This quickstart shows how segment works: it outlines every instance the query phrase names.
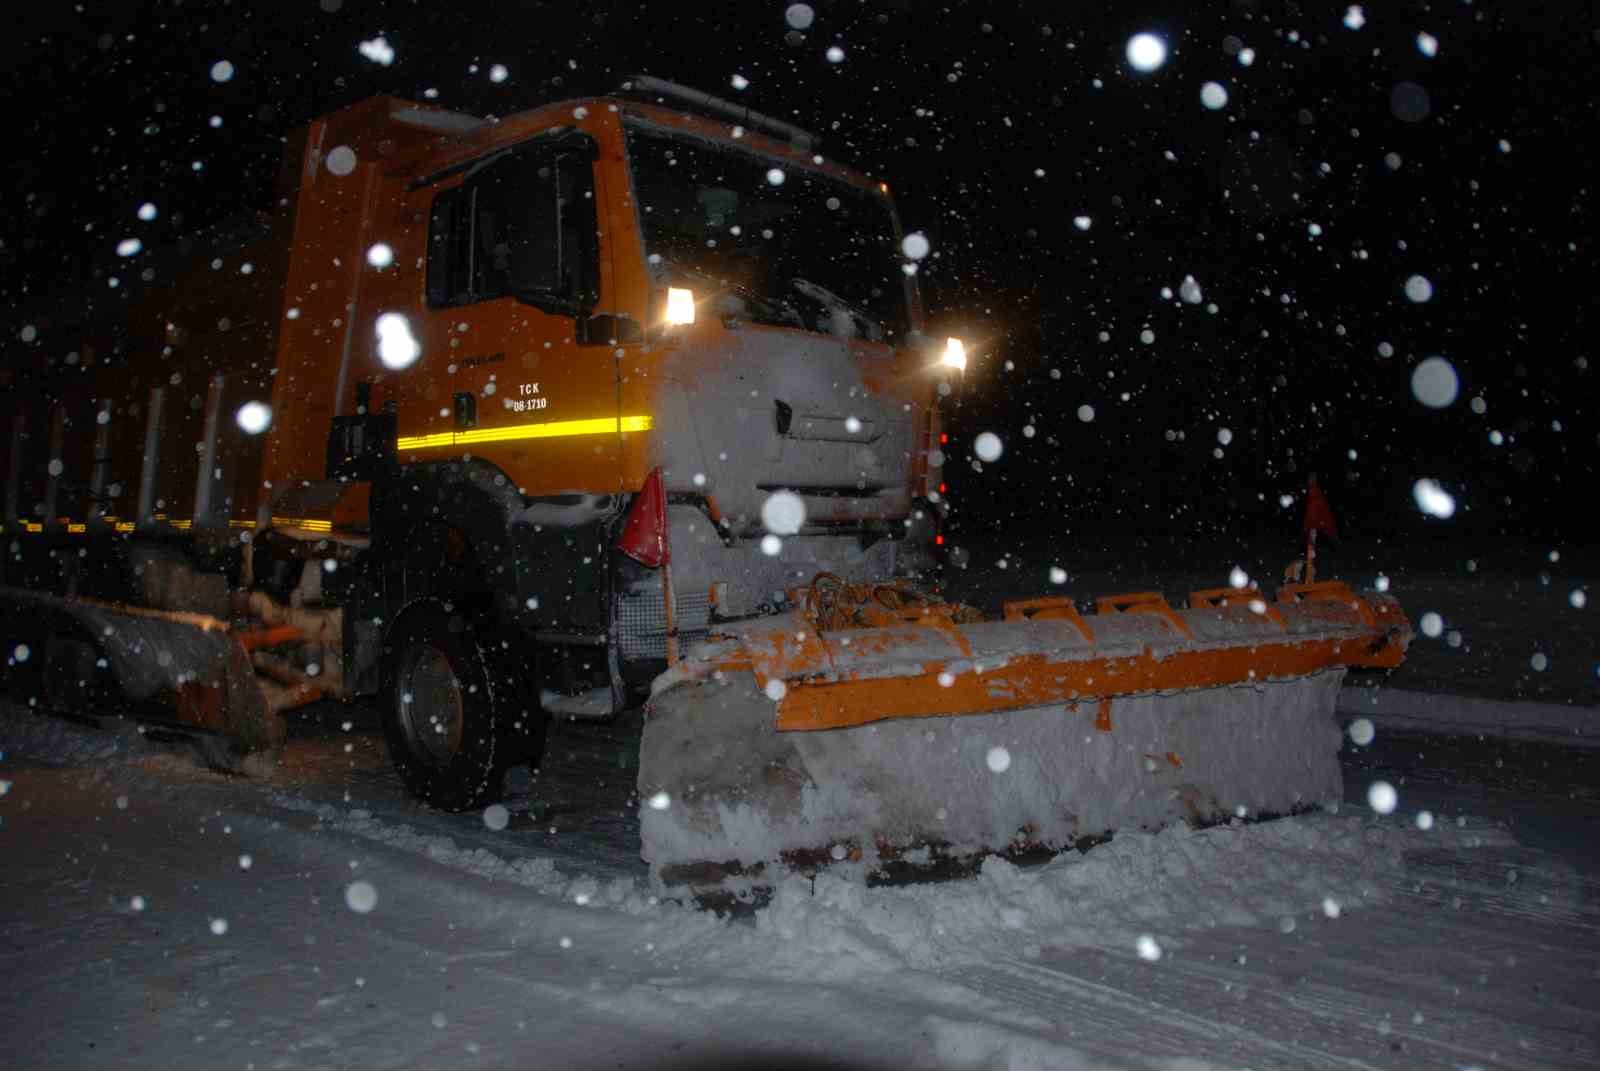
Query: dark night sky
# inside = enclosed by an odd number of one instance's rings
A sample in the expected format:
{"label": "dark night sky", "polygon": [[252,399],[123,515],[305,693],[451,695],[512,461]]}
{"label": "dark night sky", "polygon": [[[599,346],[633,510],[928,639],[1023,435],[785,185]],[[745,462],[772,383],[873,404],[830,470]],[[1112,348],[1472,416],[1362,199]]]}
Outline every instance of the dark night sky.
{"label": "dark night sky", "polygon": [[[1373,533],[1474,532],[1489,538],[1540,534],[1593,541],[1573,515],[1596,476],[1594,204],[1600,12],[1594,4],[1368,3],[1360,30],[1343,24],[1348,5],[1257,0],[1096,4],[814,0],[815,20],[804,35],[789,32],[783,0],[655,4],[291,0],[251,3],[89,1],[26,6],[11,14],[3,88],[20,131],[6,169],[0,277],[13,340],[32,296],[84,279],[97,289],[119,270],[116,242],[137,235],[147,248],[266,198],[284,134],[314,115],[379,92],[421,98],[470,112],[504,114],[561,97],[607,92],[636,69],[732,97],[821,133],[824,150],[892,183],[906,227],[927,233],[939,258],[923,265],[924,294],[937,321],[986,341],[955,418],[958,444],[991,429],[1008,445],[1003,459],[974,473],[961,449],[948,475],[968,518],[1011,519],[1019,508],[1088,521],[1294,527],[1277,500],[1317,468],[1349,528]],[[1438,354],[1460,375],[1460,397],[1445,409],[1426,408],[1412,395],[1412,368]],[[1420,476],[1440,478],[1463,507],[1449,523],[1421,517],[1410,491]],[[1123,48],[1139,30],[1164,35],[1172,53],[1155,73],[1130,71]],[[1428,115],[1399,118],[1391,95],[1405,81],[1423,87]],[[382,32],[397,53],[390,67],[363,58],[356,46]],[[1216,311],[1169,298],[1193,274]],[[1417,305],[1403,291],[1413,273],[1433,282],[1433,300]],[[1227,106],[1207,111],[1199,92],[1212,79],[1228,89]],[[146,199],[163,210],[154,224],[135,218]],[[225,84],[208,73],[219,59],[236,68]],[[1437,56],[1418,49],[1421,32],[1438,39]]]}

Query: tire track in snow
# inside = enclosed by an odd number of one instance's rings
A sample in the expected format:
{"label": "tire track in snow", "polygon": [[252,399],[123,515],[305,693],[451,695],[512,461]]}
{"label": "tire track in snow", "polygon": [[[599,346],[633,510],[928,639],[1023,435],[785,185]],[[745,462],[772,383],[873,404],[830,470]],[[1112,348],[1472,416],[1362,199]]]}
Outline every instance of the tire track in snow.
{"label": "tire track in snow", "polygon": [[[1194,986],[1150,985],[1153,972],[1173,973],[1171,968],[1152,965],[1119,964],[1112,955],[1096,952],[1089,955],[1104,978],[1118,977],[1118,981],[1091,981],[1077,973],[1041,965],[1014,962],[968,969],[945,976],[992,998],[998,997],[1065,1028],[1069,1041],[1111,1055],[1178,1060],[1202,1053],[1206,1059],[1243,1064],[1258,1062],[1266,1052],[1282,1058],[1278,1066],[1302,1068],[1306,1071],[1351,1071],[1379,1067],[1354,1057],[1319,1052],[1279,1041],[1285,1025],[1281,1017],[1263,1013],[1241,999],[1236,1010],[1247,1012],[1246,1021],[1227,1021],[1183,1009],[1198,994],[1184,991]],[[1154,1000],[1142,994],[1152,990],[1179,990],[1166,1000]]]}
{"label": "tire track in snow", "polygon": [[[1158,964],[1103,949],[1057,950],[1049,963],[1010,961],[946,971],[944,979],[1057,1026],[1073,1044],[1126,1060],[1132,1051],[1156,1059],[1202,1058],[1233,1064],[1337,1070],[1374,1067],[1466,1067],[1481,1064],[1532,1070],[1593,1067],[1600,1056],[1593,1031],[1592,986],[1600,974],[1595,881],[1580,878],[1560,859],[1510,845],[1473,855],[1426,853],[1395,878],[1387,905],[1348,913],[1340,919],[1298,917],[1292,933],[1238,926],[1185,935]],[[1501,874],[1511,866],[1526,877],[1506,892]],[[1539,902],[1549,888],[1566,892],[1560,904]],[[1445,889],[1465,891],[1459,908],[1443,893]],[[1420,959],[1404,951],[1417,946],[1435,951]]]}

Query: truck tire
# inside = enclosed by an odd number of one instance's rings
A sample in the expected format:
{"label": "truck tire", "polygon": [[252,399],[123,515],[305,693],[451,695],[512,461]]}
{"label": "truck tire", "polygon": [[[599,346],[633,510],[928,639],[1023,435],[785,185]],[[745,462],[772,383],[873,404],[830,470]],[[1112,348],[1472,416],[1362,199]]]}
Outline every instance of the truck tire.
{"label": "truck tire", "polygon": [[517,763],[536,764],[543,746],[544,716],[538,708],[535,678],[493,626],[456,611],[443,602],[430,598],[405,610],[385,642],[383,677],[383,727],[392,762],[411,794],[433,807],[453,813],[482,806],[499,796],[506,768]]}

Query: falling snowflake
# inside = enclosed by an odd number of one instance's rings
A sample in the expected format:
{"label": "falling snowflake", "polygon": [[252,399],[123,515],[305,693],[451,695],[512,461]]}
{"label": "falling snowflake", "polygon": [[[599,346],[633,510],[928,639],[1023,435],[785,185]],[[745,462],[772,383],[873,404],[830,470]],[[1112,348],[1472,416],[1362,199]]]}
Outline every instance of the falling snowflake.
{"label": "falling snowflake", "polygon": [[771,533],[781,536],[798,534],[806,521],[806,505],[800,496],[790,491],[777,491],[767,497],[762,503],[761,512],[764,527]]}
{"label": "falling snowflake", "polygon": [[1459,380],[1452,363],[1443,357],[1435,356],[1426,359],[1419,363],[1413,371],[1411,382],[1412,392],[1419,402],[1431,408],[1441,409],[1449,406],[1458,398]]}
{"label": "falling snowflake", "polygon": [[1456,505],[1454,498],[1434,479],[1424,478],[1416,481],[1413,487],[1413,497],[1419,508],[1426,514],[1446,520],[1454,515]]}
{"label": "falling snowflake", "polygon": [[348,145],[340,145],[331,150],[326,157],[326,165],[331,173],[338,176],[345,176],[353,172],[358,162],[357,154]]}
{"label": "falling snowflake", "polygon": [[421,356],[421,347],[411,331],[409,322],[403,314],[396,312],[380,314],[376,321],[375,328],[379,341],[378,346],[380,360],[390,369],[401,370],[410,366]]}
{"label": "falling snowflake", "polygon": [[347,886],[345,890],[345,901],[349,909],[359,914],[365,914],[371,912],[376,906],[378,899],[377,889],[370,882],[363,880],[358,880]]}
{"label": "falling snowflake", "polygon": [[372,39],[359,42],[358,49],[361,55],[370,60],[384,66],[392,65],[395,58],[395,52],[383,34]]}
{"label": "falling snowflake", "polygon": [[271,422],[271,410],[269,406],[259,401],[249,401],[240,406],[236,413],[236,422],[242,430],[251,435],[259,434],[267,429]]}
{"label": "falling snowflake", "polygon": [[1141,72],[1152,72],[1161,67],[1167,59],[1167,45],[1161,37],[1152,33],[1140,33],[1133,36],[1128,42],[1125,53],[1129,65],[1134,69]]}

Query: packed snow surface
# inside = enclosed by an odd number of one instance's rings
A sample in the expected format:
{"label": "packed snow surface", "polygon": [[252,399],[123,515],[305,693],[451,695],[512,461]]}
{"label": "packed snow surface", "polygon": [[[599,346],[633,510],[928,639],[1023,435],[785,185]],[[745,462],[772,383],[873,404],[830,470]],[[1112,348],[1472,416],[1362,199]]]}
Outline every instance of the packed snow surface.
{"label": "packed snow surface", "polygon": [[[18,1066],[104,1066],[114,1052],[141,1066],[296,1068],[375,1066],[1098,1068],[1585,1066],[1596,1058],[1587,999],[1596,974],[1594,885],[1559,857],[1523,849],[1495,825],[1439,808],[1378,818],[1360,805],[1273,822],[1135,834],[1029,869],[992,859],[965,881],[873,888],[846,862],[816,877],[780,880],[768,907],[731,919],[650,897],[631,844],[606,852],[589,842],[637,834],[557,836],[562,810],[445,816],[407,802],[369,734],[295,737],[277,766],[245,779],[215,775],[131,730],[90,730],[6,704],[0,708],[0,833],[8,850],[5,972],[0,1003]],[[577,807],[593,817],[616,803],[596,791],[618,764],[607,736],[580,775]],[[558,742],[534,794],[559,803],[559,771],[579,742]]]}

